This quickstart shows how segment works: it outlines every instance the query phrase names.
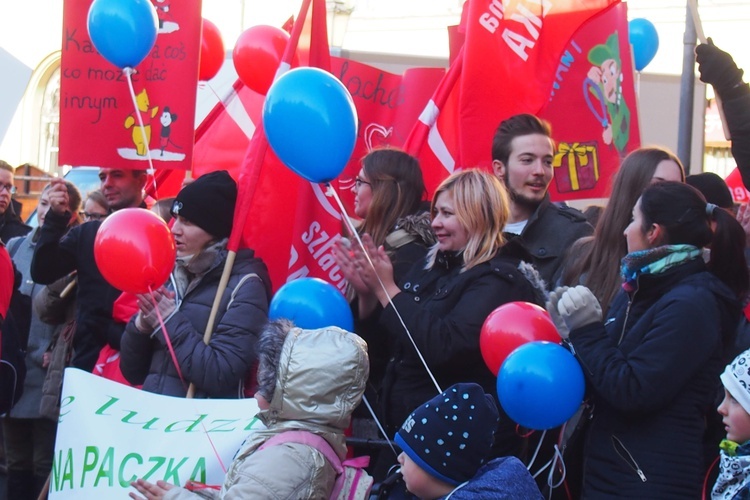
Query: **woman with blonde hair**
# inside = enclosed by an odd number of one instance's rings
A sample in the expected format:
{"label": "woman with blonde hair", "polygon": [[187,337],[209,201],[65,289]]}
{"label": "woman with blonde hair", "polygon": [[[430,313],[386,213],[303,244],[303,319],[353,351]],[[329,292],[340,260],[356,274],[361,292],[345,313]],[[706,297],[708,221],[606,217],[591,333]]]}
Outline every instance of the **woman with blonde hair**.
{"label": "woman with blonde hair", "polygon": [[[502,183],[492,175],[476,168],[452,174],[437,189],[431,205],[432,227],[438,240],[422,261],[415,263],[399,285],[394,281],[392,264],[383,246],[377,247],[368,235],[363,236],[365,250],[355,247],[350,251],[339,246],[335,255],[347,279],[358,282],[369,290],[359,296],[359,334],[365,338],[371,348],[385,347],[389,353],[389,359],[377,407],[390,437],[414,408],[437,393],[436,383],[443,388],[459,382],[476,382],[483,386],[486,392],[494,394],[495,377],[482,360],[479,344],[480,330],[485,319],[497,306],[514,301],[541,302],[543,287],[534,268],[523,261],[529,257],[517,242],[506,243],[502,231],[509,215],[508,195]],[[503,434],[496,445],[496,454],[517,454],[519,441],[514,439],[513,424],[506,420]],[[434,377],[432,382],[414,345]]]}
{"label": "woman with blonde hair", "polygon": [[572,285],[584,284],[594,293],[605,313],[622,283],[619,270],[620,261],[627,253],[627,245],[623,233],[630,222],[633,207],[643,191],[654,182],[663,181],[685,181],[684,169],[679,159],[668,150],[656,147],[644,147],[631,152],[623,161],[613,181],[609,201],[600,217],[593,236],[582,238],[574,243],[565,261],[561,281],[563,285]]}

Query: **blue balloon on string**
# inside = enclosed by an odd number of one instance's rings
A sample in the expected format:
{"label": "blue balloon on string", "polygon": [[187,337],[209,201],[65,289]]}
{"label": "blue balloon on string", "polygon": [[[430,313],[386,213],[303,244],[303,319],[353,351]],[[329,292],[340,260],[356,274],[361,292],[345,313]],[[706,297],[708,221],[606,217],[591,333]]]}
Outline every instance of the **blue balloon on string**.
{"label": "blue balloon on string", "polygon": [[128,67],[133,68],[140,64],[150,52],[156,41],[158,30],[158,18],[153,4],[148,0],[94,0],[89,9],[87,21],[87,30],[95,48],[105,59],[121,69]]}
{"label": "blue balloon on string", "polygon": [[337,326],[348,331],[353,331],[353,316],[347,300],[337,288],[323,280],[316,278],[299,278],[284,285],[276,292],[271,301],[269,309],[269,319],[274,320],[283,318],[292,321],[296,326],[306,329],[314,329],[332,326]]}
{"label": "blue balloon on string", "polygon": [[568,350],[558,344],[542,341],[535,341],[523,345],[514,350],[503,363],[499,371],[497,381],[497,389],[499,400],[504,410],[513,421],[529,429],[542,430],[557,427],[572,417],[582,403],[585,387],[583,372],[577,360]]}
{"label": "blue balloon on string", "polygon": [[269,89],[264,104],[262,114],[263,124],[269,144],[280,160],[289,168],[310,182],[323,183],[333,180],[341,173],[351,157],[357,136],[357,113],[351,96],[345,86],[331,74],[318,68],[300,67],[289,71],[277,79]]}
{"label": "blue balloon on string", "polygon": [[644,18],[637,18],[629,21],[629,41],[633,48],[635,70],[639,71],[643,70],[651,61],[657,53],[659,45],[659,41],[658,34],[654,25],[648,20]]}

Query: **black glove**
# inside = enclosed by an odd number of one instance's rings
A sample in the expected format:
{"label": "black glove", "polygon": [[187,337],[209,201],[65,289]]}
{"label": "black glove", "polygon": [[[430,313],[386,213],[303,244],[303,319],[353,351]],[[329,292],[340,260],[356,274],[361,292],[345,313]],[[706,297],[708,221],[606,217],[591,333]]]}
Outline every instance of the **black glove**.
{"label": "black glove", "polygon": [[698,45],[695,50],[700,76],[700,80],[713,86],[717,94],[724,98],[732,98],[728,95],[734,89],[743,85],[743,70],[738,68],[733,59],[728,53],[716,47],[710,37],[707,43]]}

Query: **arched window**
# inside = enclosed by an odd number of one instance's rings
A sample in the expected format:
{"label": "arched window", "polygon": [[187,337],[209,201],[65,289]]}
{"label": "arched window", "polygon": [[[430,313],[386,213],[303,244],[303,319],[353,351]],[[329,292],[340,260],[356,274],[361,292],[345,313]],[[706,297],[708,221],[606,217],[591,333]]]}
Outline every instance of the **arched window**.
{"label": "arched window", "polygon": [[58,171],[59,129],[60,114],[59,109],[60,85],[60,65],[52,72],[41,90],[41,103],[39,116],[38,157],[38,167],[49,174]]}

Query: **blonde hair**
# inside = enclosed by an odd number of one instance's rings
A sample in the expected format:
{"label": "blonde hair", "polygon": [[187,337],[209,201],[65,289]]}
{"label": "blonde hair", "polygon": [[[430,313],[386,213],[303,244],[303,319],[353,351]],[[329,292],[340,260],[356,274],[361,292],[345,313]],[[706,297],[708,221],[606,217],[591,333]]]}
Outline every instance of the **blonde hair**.
{"label": "blonde hair", "polygon": [[[464,264],[462,272],[493,258],[505,243],[503,230],[509,218],[509,199],[506,188],[495,176],[483,170],[475,169],[468,169],[453,174],[443,181],[435,192],[431,205],[431,215],[435,216],[435,204],[441,194],[449,192],[452,196],[456,219],[468,232],[468,240],[463,252]],[[438,250],[438,243],[429,250],[425,269],[431,269],[434,265]]]}

